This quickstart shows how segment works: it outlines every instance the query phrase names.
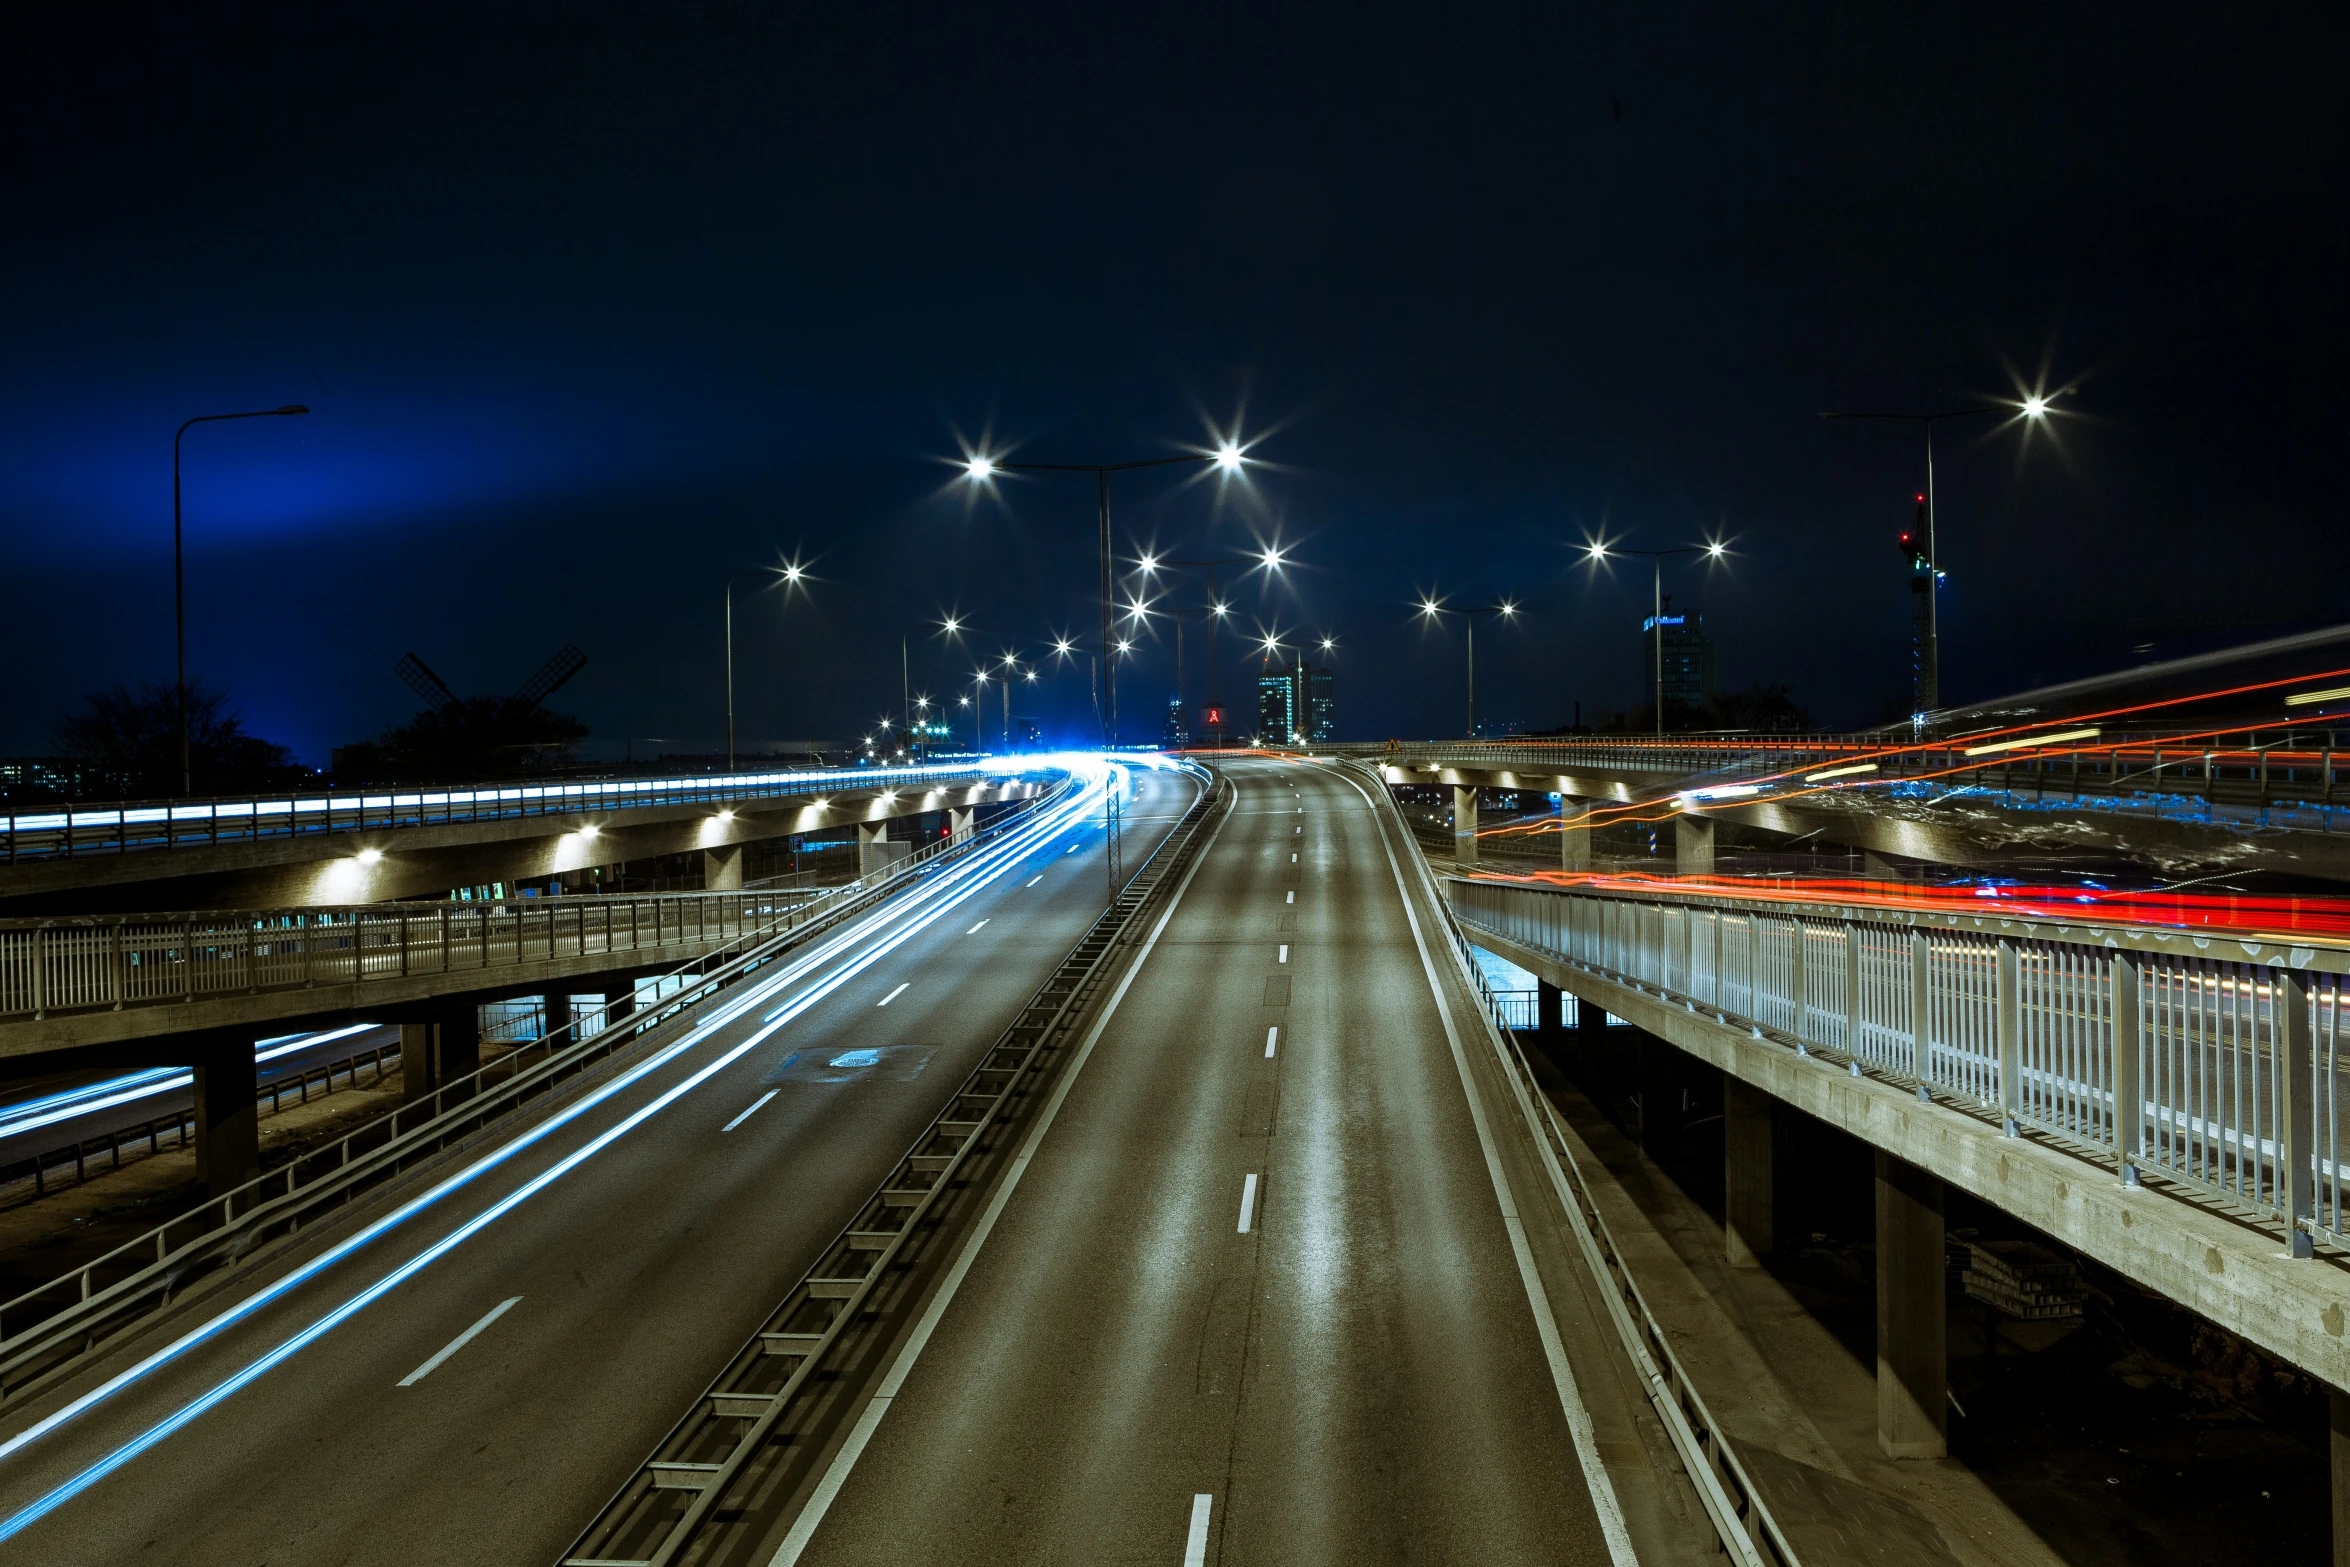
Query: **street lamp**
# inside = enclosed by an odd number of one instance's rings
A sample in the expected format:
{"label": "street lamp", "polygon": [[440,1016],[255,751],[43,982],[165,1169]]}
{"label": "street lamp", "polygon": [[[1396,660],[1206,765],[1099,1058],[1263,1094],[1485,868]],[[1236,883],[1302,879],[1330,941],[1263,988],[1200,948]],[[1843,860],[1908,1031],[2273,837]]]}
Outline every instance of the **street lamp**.
{"label": "street lamp", "polygon": [[1654,693],[1656,734],[1660,741],[1664,734],[1663,683],[1663,625],[1661,583],[1661,562],[1666,557],[1690,554],[1704,555],[1710,565],[1726,558],[1726,545],[1718,540],[1702,546],[1686,546],[1657,550],[1611,548],[1602,540],[1587,545],[1587,563],[1604,564],[1611,555],[1644,556],[1652,560],[1652,614],[1647,628],[1655,646],[1654,671]]}
{"label": "street lamp", "polygon": [[1286,561],[1279,546],[1269,546],[1252,555],[1203,560],[1144,557],[1139,566],[1146,572],[1155,572],[1161,567],[1197,568],[1203,571],[1208,602],[1202,609],[1170,611],[1177,619],[1177,697],[1181,701],[1184,669],[1182,624],[1186,614],[1205,613],[1209,628],[1207,706],[1218,715],[1217,742],[1220,749],[1223,731],[1217,693],[1218,632],[1231,607],[1216,596],[1215,574],[1218,568],[1232,565],[1276,573]]}
{"label": "street lamp", "polygon": [[732,637],[732,593],[735,583],[742,580],[775,577],[788,589],[796,589],[806,577],[805,569],[796,562],[787,562],[784,566],[734,572],[726,579],[723,597],[723,624],[726,716],[726,747],[728,771],[732,772],[737,767],[734,692],[734,645]]}
{"label": "street lamp", "polygon": [[[1107,649],[1111,642],[1110,632],[1113,565],[1110,511],[1110,478],[1113,473],[1178,464],[1211,463],[1227,477],[1241,473],[1246,460],[1244,446],[1225,440],[1215,450],[1112,464],[1040,463],[1008,463],[982,452],[967,456],[962,465],[969,482],[986,484],[999,474],[1009,472],[1078,472],[1094,474],[1097,480],[1099,648]],[[1114,744],[1117,724],[1113,692],[1105,709],[1098,675],[1095,699],[1105,744]]]}
{"label": "street lamp", "polygon": [[[1473,608],[1451,609],[1432,598],[1424,598],[1420,606],[1422,616],[1433,623],[1446,613],[1462,615],[1467,631],[1467,701],[1468,737],[1473,740],[1476,736],[1474,688],[1474,636],[1475,618],[1479,615],[1494,615],[1506,621],[1513,620],[1518,609],[1513,601],[1501,600],[1492,605]],[[1325,647],[1331,645],[1325,638]]]}
{"label": "street lamp", "polygon": [[306,406],[291,404],[272,409],[200,416],[184,421],[175,433],[173,464],[175,638],[177,655],[178,753],[181,797],[192,793],[189,729],[189,709],[185,651],[184,586],[182,523],[181,443],[187,430],[195,424],[261,417],[306,415],[310,410]]}
{"label": "street lamp", "polygon": [[1933,425],[1943,421],[1997,413],[2030,422],[2046,422],[2054,394],[2033,393],[2014,403],[1994,403],[1930,413],[1826,411],[1818,416],[1823,420],[1859,420],[1901,422],[1921,427],[1925,451],[1925,488],[1923,494],[1924,537],[1917,542],[1916,557],[1925,576],[1921,622],[1915,634],[1913,681],[1913,725],[1922,723],[1923,715],[1938,708],[1939,641],[1938,596],[1943,573],[1939,565],[1933,444]]}
{"label": "street lamp", "polygon": [[[901,670],[903,715],[910,748],[916,743],[913,726],[915,704],[911,694],[910,679],[910,630],[901,631]],[[958,640],[962,624],[958,616],[948,615],[936,624],[937,633],[951,641]],[[926,699],[922,705],[928,707]]]}

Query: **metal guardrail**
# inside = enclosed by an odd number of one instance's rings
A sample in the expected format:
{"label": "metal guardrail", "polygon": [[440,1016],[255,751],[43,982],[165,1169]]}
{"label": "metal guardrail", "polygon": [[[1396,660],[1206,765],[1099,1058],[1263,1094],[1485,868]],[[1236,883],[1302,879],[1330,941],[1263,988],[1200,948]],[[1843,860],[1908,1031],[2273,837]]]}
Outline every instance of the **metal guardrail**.
{"label": "metal guardrail", "polygon": [[542,783],[491,783],[429,788],[281,793],[199,799],[93,803],[0,816],[0,863],[198,846],[332,832],[377,831],[588,811],[698,805],[805,794],[815,788],[910,784],[944,787],[959,782],[997,781],[1004,773],[959,766],[803,770]]}
{"label": "metal guardrail", "polygon": [[468,974],[576,957],[632,954],[734,938],[857,886],[843,890],[582,896],[496,902],[443,902],[0,920],[0,1020],[192,1003],[207,998],[293,991],[436,974]]}
{"label": "metal guardrail", "polygon": [[837,1392],[836,1378],[881,1331],[876,1320],[922,1294],[906,1282],[923,1258],[943,1254],[953,1238],[938,1222],[940,1210],[960,1194],[979,1194],[1013,1144],[990,1129],[1010,1127],[1056,1069],[1111,969],[1113,956],[1153,895],[1186,865],[1223,794],[1205,768],[1186,763],[1185,770],[1209,784],[992,1046],[876,1191],[560,1559],[564,1567],[669,1567],[721,1522],[741,1522],[748,1509],[720,1505],[754,1488],[758,1455],[780,1453],[779,1425]]}
{"label": "metal guardrail", "polygon": [[[2317,1239],[2350,1246],[2350,1178],[2343,1143],[2350,1126],[2350,1023],[2344,974],[2205,954],[2229,945],[2214,939],[2194,956],[2129,949],[2087,931],[2007,935],[1909,923],[1875,910],[1780,913],[1709,900],[1532,887],[1450,878],[1448,899],[1461,922],[1792,1045],[2020,1132],[2025,1128],[2114,1169],[2125,1184],[2159,1176],[2279,1229],[2294,1255],[2309,1255]],[[2290,954],[2297,965],[2317,957],[2308,947]]]}
{"label": "metal guardrail", "polygon": [[[1453,960],[1478,1002],[1487,1041],[1508,1079],[1514,1099],[1610,1315],[1611,1322],[1651,1404],[1690,1477],[1724,1553],[1744,1567],[1800,1567],[1798,1555],[1671,1347],[1670,1339],[1643,1297],[1596,1205],[1563,1128],[1512,1033],[1510,1000],[1524,992],[1496,992],[1473,957],[1471,944],[1454,907],[1440,891],[1423,858],[1407,857],[1428,893]],[[1392,797],[1378,792],[1398,826],[1409,827]]]}
{"label": "metal guardrail", "polygon": [[[2332,811],[2350,806],[2350,753],[2334,729],[2232,726],[2223,730],[2103,730],[2087,743],[2020,744],[1970,757],[1967,738],[1909,744],[1880,735],[1768,735],[1652,740],[1618,738],[1316,746],[1313,753],[1392,765],[1529,772],[1528,787],[1541,787],[1543,773],[1581,769],[1638,773],[1716,788],[1768,780],[1780,792],[1834,795],[1891,784],[1935,784],[1984,790],[2019,800],[2079,804],[2124,796],[2188,796],[2206,803],[2260,813],[2278,809],[2312,811],[2330,832]],[[1843,766],[1868,770],[1808,785],[1804,775]]]}
{"label": "metal guardrail", "polygon": [[[12,1398],[216,1269],[251,1260],[267,1247],[494,1120],[524,1107],[633,1042],[639,1033],[697,1005],[783,955],[785,949],[870,907],[927,874],[931,867],[1012,829],[1074,786],[1066,776],[1056,788],[959,842],[941,841],[860,890],[831,898],[805,914],[762,926],[672,972],[685,985],[653,1010],[614,1019],[584,1038],[577,1020],[275,1171],[268,1172],[0,1306],[0,1399]],[[741,948],[718,968],[687,973]]]}

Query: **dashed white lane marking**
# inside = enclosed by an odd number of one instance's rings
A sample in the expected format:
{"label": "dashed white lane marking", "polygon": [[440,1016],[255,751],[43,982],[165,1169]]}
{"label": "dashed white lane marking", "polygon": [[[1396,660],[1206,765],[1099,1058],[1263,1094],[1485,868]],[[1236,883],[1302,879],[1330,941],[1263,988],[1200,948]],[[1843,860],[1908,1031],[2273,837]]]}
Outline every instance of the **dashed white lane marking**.
{"label": "dashed white lane marking", "polygon": [[1065,852],[1070,853],[1078,852],[1079,844],[1072,843]]}
{"label": "dashed white lane marking", "polygon": [[1293,835],[1302,835],[1302,824],[1293,828]]}
{"label": "dashed white lane marking", "polygon": [[1185,1567],[1205,1567],[1209,1528],[1213,1499],[1211,1493],[1196,1493],[1193,1498],[1183,1561]]}
{"label": "dashed white lane marking", "polygon": [[1285,964],[1288,960],[1289,948],[1287,944],[1280,944],[1279,949],[1278,962]]}
{"label": "dashed white lane marking", "polygon": [[1043,879],[1041,873],[1029,881],[1025,886],[1031,888]]}
{"label": "dashed white lane marking", "polygon": [[1294,851],[1291,857],[1292,863],[1296,863],[1298,858],[1297,854]]}
{"label": "dashed white lane marking", "polygon": [[911,986],[909,982],[902,982],[878,1003],[876,1007],[885,1007]]}
{"label": "dashed white lane marking", "polygon": [[968,930],[966,934],[975,934],[990,921],[988,918],[983,918]]}
{"label": "dashed white lane marking", "polygon": [[1294,904],[1295,896],[1294,890],[1290,890],[1285,897],[1285,902],[1289,904]]}
{"label": "dashed white lane marking", "polygon": [[1251,1232],[1258,1184],[1258,1174],[1250,1173],[1245,1178],[1238,1223],[1238,1233],[1246,1234]]}
{"label": "dashed white lane marking", "polygon": [[770,1101],[777,1096],[777,1091],[770,1090],[725,1125],[721,1131],[731,1132]]}
{"label": "dashed white lane marking", "polygon": [[421,1381],[485,1330],[520,1301],[521,1297],[512,1297],[501,1302],[397,1384],[401,1388],[409,1387]]}
{"label": "dashed white lane marking", "polygon": [[1269,1059],[1275,1057],[1278,1034],[1278,1025],[1268,1027],[1265,1045],[1264,1056]]}

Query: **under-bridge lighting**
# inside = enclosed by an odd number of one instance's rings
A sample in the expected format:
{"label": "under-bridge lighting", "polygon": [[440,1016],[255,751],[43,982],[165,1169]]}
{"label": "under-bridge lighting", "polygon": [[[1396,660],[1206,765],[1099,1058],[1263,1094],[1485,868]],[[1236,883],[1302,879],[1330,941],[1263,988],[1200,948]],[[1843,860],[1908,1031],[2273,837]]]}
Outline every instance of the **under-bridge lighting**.
{"label": "under-bridge lighting", "polygon": [[2102,732],[2097,726],[2040,735],[2028,736],[1966,748],[1962,754],[1969,757],[2023,748],[2049,746],[2072,741],[2095,738]]}

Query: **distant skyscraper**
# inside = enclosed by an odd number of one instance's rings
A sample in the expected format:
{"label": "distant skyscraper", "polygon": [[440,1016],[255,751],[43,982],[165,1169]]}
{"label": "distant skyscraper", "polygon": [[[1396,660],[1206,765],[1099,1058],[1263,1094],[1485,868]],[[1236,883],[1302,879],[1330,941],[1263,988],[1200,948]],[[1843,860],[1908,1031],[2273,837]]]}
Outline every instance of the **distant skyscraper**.
{"label": "distant skyscraper", "polygon": [[1268,668],[1259,676],[1259,737],[1268,744],[1317,743],[1334,741],[1336,713],[1334,671],[1309,665],[1301,659],[1287,668]]}
{"label": "distant skyscraper", "polygon": [[1310,697],[1306,705],[1310,721],[1309,738],[1317,743],[1335,742],[1336,736],[1336,711],[1334,671],[1324,667],[1311,669],[1306,676]]}
{"label": "distant skyscraper", "polygon": [[1162,739],[1163,748],[1171,750],[1181,749],[1190,745],[1191,737],[1186,712],[1182,699],[1179,695],[1169,699]]}
{"label": "distant skyscraper", "polygon": [[1664,615],[1642,617],[1644,691],[1652,701],[1660,692],[1659,658],[1661,641],[1661,695],[1667,718],[1676,710],[1691,712],[1710,706],[1715,694],[1715,663],[1713,642],[1703,632],[1700,611],[1671,612],[1668,597]]}
{"label": "distant skyscraper", "polygon": [[1258,731],[1260,742],[1269,745],[1288,745],[1298,731],[1296,692],[1296,681],[1291,671],[1276,669],[1261,674],[1258,683]]}

